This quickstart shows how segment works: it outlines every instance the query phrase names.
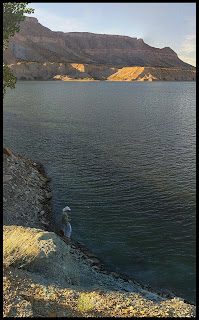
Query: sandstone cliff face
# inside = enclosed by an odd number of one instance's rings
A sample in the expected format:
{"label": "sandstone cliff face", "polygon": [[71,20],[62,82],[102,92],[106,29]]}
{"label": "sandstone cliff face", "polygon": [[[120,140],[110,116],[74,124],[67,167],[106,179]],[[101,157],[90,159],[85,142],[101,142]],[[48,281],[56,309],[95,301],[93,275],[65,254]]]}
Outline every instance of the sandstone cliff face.
{"label": "sandstone cliff face", "polygon": [[117,70],[119,71],[109,77],[108,80],[115,81],[195,81],[196,79],[196,71],[194,70],[189,70],[165,68],[161,68],[141,67],[129,67],[125,68],[124,68]]}
{"label": "sandstone cliff face", "polygon": [[14,64],[10,64],[9,66],[13,71],[16,77],[20,80],[37,80],[41,79],[44,80],[48,80],[59,79],[63,77],[68,77],[68,79],[76,79],[95,78],[101,80],[107,78],[111,75],[118,71],[118,69],[109,67],[92,65],[85,64],[67,63],[55,63],[57,62],[52,63],[48,62],[44,63],[31,62],[27,63],[23,62],[19,62]]}
{"label": "sandstone cliff face", "polygon": [[44,63],[49,62],[65,63],[63,62],[73,63],[102,65],[116,67],[130,67],[135,66],[164,67],[171,68],[175,67],[182,68],[189,68],[193,67],[179,59],[177,55],[171,48],[167,47],[160,49],[149,46],[141,39],[133,38],[126,36],[99,34],[95,34],[84,32],[71,32],[67,33],[61,32],[54,32],[40,24],[36,18],[29,18],[27,17],[25,21],[21,23],[20,32],[16,33],[14,37],[10,38],[9,49],[4,52],[4,59],[5,63],[9,64],[13,63],[13,60],[31,62],[40,62]]}
{"label": "sandstone cliff face", "polygon": [[167,68],[135,67],[114,68],[110,67],[87,64],[65,63],[52,63],[48,62],[44,63],[32,62],[19,62],[8,66],[13,70],[16,77],[20,80],[58,80],[69,81],[78,79],[81,80],[89,80],[93,79],[97,80],[118,81],[196,81],[196,71],[192,70]]}

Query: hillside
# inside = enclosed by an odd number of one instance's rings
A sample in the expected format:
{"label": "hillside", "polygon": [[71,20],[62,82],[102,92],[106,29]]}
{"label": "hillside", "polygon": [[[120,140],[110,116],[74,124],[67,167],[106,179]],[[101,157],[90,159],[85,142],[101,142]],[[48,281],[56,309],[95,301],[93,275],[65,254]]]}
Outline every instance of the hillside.
{"label": "hillside", "polygon": [[140,66],[145,67],[196,69],[194,67],[180,60],[175,52],[170,47],[160,48],[154,48],[147,44],[141,39],[134,38],[126,36],[117,35],[97,34],[85,32],[55,32],[41,25],[36,18],[32,18],[26,17],[25,21],[21,22],[20,32],[15,34],[15,36],[10,38],[9,47],[4,53],[4,61],[8,64],[15,64],[19,62],[60,63],[67,63],[90,64],[119,68],[126,67]]}

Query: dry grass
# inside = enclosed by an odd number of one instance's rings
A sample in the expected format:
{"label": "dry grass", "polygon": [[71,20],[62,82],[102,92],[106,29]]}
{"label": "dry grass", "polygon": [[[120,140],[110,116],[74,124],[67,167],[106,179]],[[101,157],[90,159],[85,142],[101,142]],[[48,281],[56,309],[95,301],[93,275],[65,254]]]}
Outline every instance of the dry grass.
{"label": "dry grass", "polygon": [[4,229],[3,234],[3,265],[7,267],[10,266],[20,268],[26,265],[31,263],[37,256],[39,253],[38,238],[42,235],[39,233],[35,234],[28,231],[22,227],[17,227],[16,229],[11,231],[8,229]]}
{"label": "dry grass", "polygon": [[94,304],[92,300],[93,300],[91,294],[82,293],[79,299],[78,300],[78,307],[81,312],[88,312],[93,310],[94,306]]}

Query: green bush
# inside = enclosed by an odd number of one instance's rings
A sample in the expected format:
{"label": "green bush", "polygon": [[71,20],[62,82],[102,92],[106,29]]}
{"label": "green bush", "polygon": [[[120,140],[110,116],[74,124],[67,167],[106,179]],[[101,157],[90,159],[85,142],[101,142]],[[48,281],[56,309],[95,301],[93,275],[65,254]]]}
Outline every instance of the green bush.
{"label": "green bush", "polygon": [[90,294],[82,293],[79,299],[78,300],[78,307],[81,312],[88,312],[92,310],[93,310],[94,306],[94,303],[92,301],[92,296]]}

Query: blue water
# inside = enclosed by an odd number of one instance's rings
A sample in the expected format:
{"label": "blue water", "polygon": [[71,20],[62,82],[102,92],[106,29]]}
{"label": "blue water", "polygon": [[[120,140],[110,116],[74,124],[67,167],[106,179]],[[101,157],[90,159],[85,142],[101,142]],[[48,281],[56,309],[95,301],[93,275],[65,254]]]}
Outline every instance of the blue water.
{"label": "blue water", "polygon": [[173,290],[181,297],[195,301],[195,204],[196,200],[195,189],[195,147],[196,139],[195,135],[196,89],[195,82],[71,82],[19,81],[15,90],[8,90],[4,102],[4,145],[8,146],[15,152],[43,163],[48,174],[52,179],[50,186],[53,192],[52,204],[56,223],[61,227],[61,209],[67,205],[71,207],[73,216],[72,225],[72,238],[80,241],[97,254],[102,261],[116,271],[152,286]]}

